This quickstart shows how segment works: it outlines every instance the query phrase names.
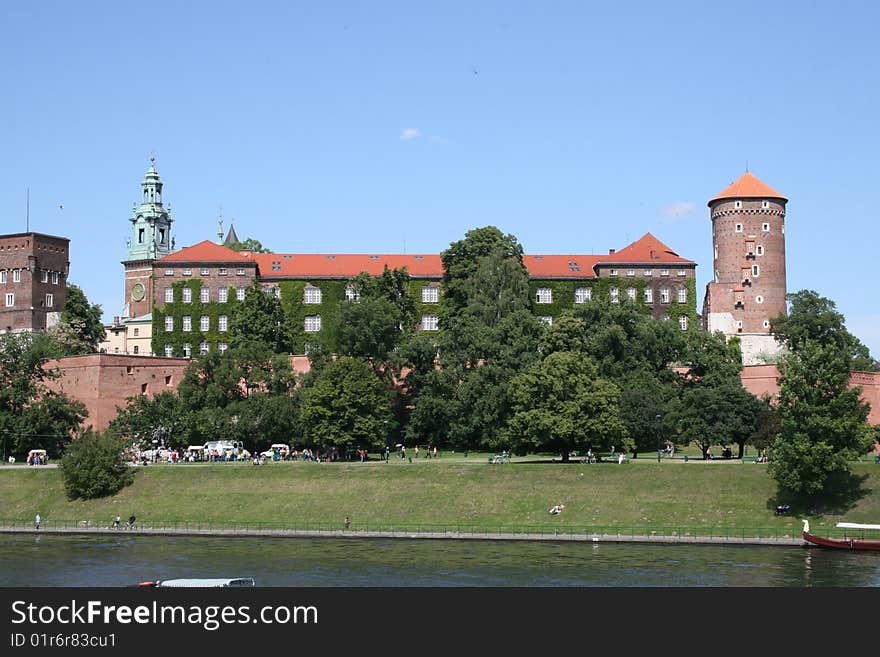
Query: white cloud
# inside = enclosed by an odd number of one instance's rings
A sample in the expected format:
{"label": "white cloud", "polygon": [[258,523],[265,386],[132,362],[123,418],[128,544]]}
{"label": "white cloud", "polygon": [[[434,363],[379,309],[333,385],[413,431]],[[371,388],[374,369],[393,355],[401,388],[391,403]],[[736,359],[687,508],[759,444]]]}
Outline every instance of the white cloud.
{"label": "white cloud", "polygon": [[669,205],[662,210],[663,217],[663,221],[667,223],[673,223],[684,219],[693,213],[697,206],[696,202],[688,201],[679,201]]}
{"label": "white cloud", "polygon": [[407,140],[415,139],[421,137],[421,131],[417,128],[405,128],[400,135],[400,139]]}

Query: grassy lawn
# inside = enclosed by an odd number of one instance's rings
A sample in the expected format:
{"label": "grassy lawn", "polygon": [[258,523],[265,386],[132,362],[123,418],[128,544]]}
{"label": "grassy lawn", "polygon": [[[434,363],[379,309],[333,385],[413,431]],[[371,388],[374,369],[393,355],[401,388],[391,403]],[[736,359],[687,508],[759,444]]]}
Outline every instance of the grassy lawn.
{"label": "grassy lawn", "polygon": [[[56,520],[109,522],[117,513],[125,518],[134,513],[142,521],[261,522],[292,524],[298,522],[339,523],[345,515],[351,516],[353,529],[367,524],[512,525],[523,528],[553,525],[566,526],[681,527],[708,526],[801,528],[796,517],[777,516],[773,513],[775,486],[763,465],[733,461],[664,460],[661,464],[647,455],[625,464],[552,463],[550,457],[514,458],[509,464],[487,464],[487,454],[445,454],[439,459],[401,460],[393,454],[389,462],[343,463],[285,462],[256,466],[244,463],[152,465],[139,469],[134,484],[111,498],[70,502],[65,498],[59,469],[0,466],[0,499],[4,500],[1,518],[27,520],[39,511],[45,521]],[[816,517],[810,521],[814,527],[832,526],[836,521],[880,522],[880,466],[867,462],[852,464],[855,473],[868,476],[863,488],[868,491],[853,508],[838,516]],[[567,506],[560,516],[549,517],[547,508],[561,502]]]}

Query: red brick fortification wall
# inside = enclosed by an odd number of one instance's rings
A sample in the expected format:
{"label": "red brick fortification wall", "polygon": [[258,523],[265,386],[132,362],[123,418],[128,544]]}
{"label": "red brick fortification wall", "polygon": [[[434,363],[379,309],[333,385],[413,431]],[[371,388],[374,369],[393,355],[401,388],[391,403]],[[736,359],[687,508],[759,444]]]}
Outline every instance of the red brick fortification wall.
{"label": "red brick fortification wall", "polygon": [[[744,367],[740,375],[744,388],[759,398],[766,394],[776,397],[779,391],[777,379],[779,372],[775,365],[753,365]],[[880,373],[866,372],[851,372],[850,386],[860,386],[862,390],[861,399],[869,403],[871,408],[868,418],[868,422],[873,425],[880,425]]]}
{"label": "red brick fortification wall", "polygon": [[116,406],[124,408],[128,397],[144,394],[151,398],[160,392],[168,390],[175,391],[189,362],[187,359],[124,355],[120,354],[91,354],[64,358],[47,363],[46,369],[58,368],[62,376],[48,383],[50,387],[84,403],[89,414],[83,425],[102,431],[117,414]]}

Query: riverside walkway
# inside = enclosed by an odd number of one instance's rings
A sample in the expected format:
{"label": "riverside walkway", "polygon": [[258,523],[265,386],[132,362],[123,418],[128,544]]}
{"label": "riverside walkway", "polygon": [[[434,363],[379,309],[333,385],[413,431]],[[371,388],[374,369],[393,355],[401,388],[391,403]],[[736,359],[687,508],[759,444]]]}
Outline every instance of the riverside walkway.
{"label": "riverside walkway", "polygon": [[346,529],[303,529],[231,527],[201,527],[196,523],[185,527],[182,522],[168,527],[157,523],[150,526],[137,525],[131,529],[100,526],[84,521],[77,523],[42,523],[40,530],[20,522],[0,523],[0,533],[87,535],[188,536],[232,537],[369,539],[382,538],[444,540],[553,541],[599,543],[709,544],[714,545],[810,546],[798,535],[750,536],[732,529],[726,532],[714,532],[708,535],[688,533],[636,533],[629,531],[578,532],[574,530],[562,531],[484,531],[476,529],[439,531],[389,528],[380,530]]}

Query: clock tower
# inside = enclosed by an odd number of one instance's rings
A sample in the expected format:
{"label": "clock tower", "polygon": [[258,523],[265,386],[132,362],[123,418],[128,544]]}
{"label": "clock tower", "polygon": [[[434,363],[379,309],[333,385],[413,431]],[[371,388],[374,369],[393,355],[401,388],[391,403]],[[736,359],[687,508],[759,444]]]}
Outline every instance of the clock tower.
{"label": "clock tower", "polygon": [[172,219],[169,211],[163,207],[162,198],[163,185],[154,166],[155,158],[151,158],[151,164],[142,183],[142,193],[140,205],[135,205],[130,219],[131,225],[131,234],[127,242],[126,258],[121,262],[125,268],[125,300],[122,319],[138,318],[151,313],[153,304],[152,263],[156,260],[170,254],[173,248],[173,240],[171,236]]}

